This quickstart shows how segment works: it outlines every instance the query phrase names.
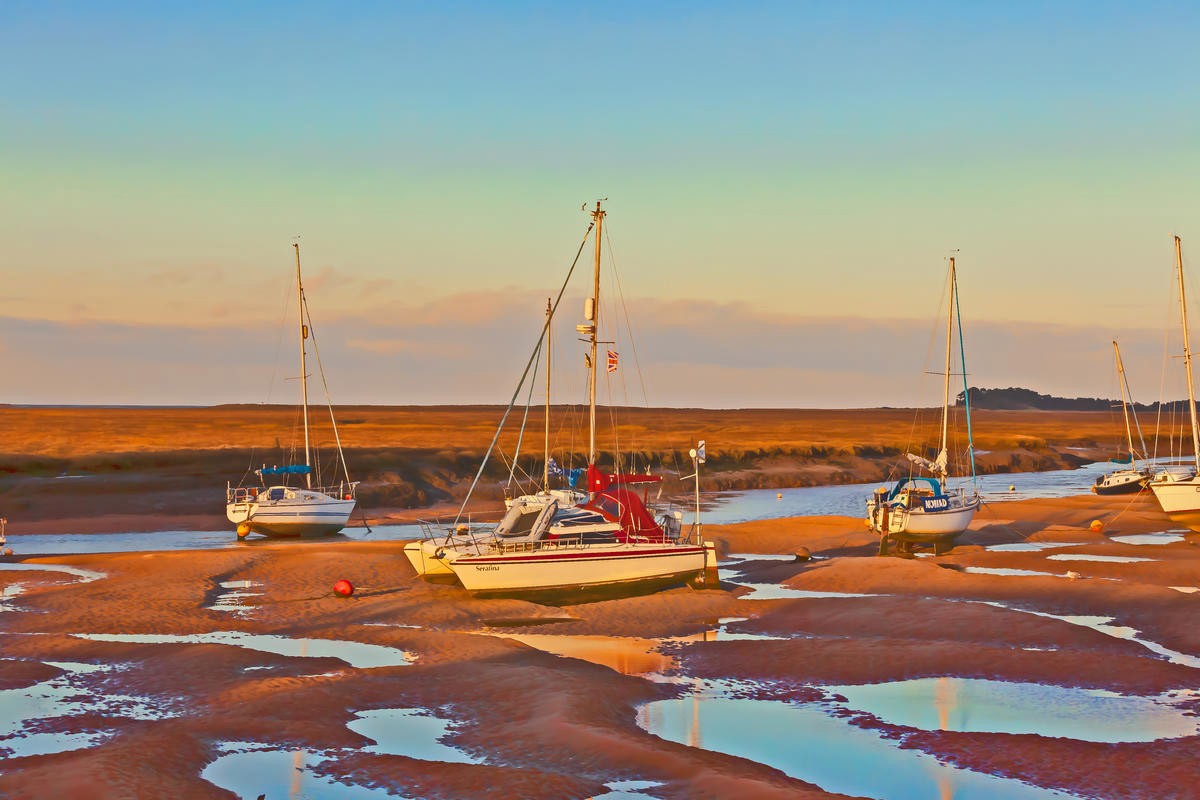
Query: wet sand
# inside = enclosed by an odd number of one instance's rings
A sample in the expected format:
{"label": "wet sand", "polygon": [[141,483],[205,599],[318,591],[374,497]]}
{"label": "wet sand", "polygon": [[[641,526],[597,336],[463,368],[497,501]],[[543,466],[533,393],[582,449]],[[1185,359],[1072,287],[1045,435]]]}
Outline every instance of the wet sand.
{"label": "wet sand", "polygon": [[[1200,585],[1200,536],[1183,534],[1163,544],[1134,545],[1112,537],[1171,529],[1150,499],[1077,497],[987,506],[953,552],[934,558],[875,558],[877,542],[859,520],[837,517],[786,519],[708,528],[706,536],[740,559],[723,563],[727,583],[716,589],[678,588],[650,595],[555,607],[511,599],[475,600],[456,588],[417,580],[396,542],[342,542],[294,547],[269,542],[223,550],[69,556],[24,561],[104,573],[102,579],[42,570],[0,570],[0,588],[22,584],[0,616],[0,690],[39,686],[82,663],[110,668],[73,675],[74,686],[112,700],[33,722],[23,733],[102,734],[92,748],[0,759],[0,797],[231,797],[200,775],[228,742],[253,742],[322,753],[311,773],[419,797],[584,798],[602,794],[613,780],[656,780],[653,797],[799,798],[835,796],[773,767],[653,736],[637,726],[639,707],[680,695],[682,685],[645,678],[734,679],[770,698],[810,702],[824,687],[945,675],[1147,694],[1200,688],[1200,668],[1185,662],[1200,656],[1199,597],[1170,587]],[[856,713],[853,723],[960,766],[1095,797],[1200,797],[1200,737],[1111,744],[1020,734],[917,730]],[[373,742],[347,727],[360,710],[423,707],[454,723],[447,741],[483,763],[448,763],[364,750]],[[77,634],[210,634],[218,630],[383,646],[411,658],[410,664],[367,666],[348,644],[320,656],[289,656],[213,642],[142,643],[81,638]],[[1174,661],[1144,644],[1047,615],[1108,617],[1179,657]],[[747,599],[748,590],[732,582],[804,591],[871,596]],[[240,613],[210,609],[231,583],[245,581]],[[802,545],[819,557],[809,562],[752,558],[748,554],[789,554]],[[993,544],[1041,542],[1072,546],[1024,551],[985,549]],[[1154,559],[1129,562],[1050,559],[1060,553]],[[360,588],[352,599],[333,596],[331,585],[343,577]],[[574,640],[542,637],[584,637],[579,659],[554,655]],[[1054,573],[1012,576],[967,572],[977,567]],[[784,638],[743,639],[711,635],[723,618],[726,631]],[[1106,523],[1100,534],[1087,529],[1093,518]]]}

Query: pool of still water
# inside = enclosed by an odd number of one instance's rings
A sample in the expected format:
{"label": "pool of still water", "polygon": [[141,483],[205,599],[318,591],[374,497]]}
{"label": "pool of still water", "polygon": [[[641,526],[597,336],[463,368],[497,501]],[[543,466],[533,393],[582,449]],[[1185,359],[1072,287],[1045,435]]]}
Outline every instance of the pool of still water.
{"label": "pool of still water", "polygon": [[896,742],[828,713],[829,709],[821,704],[795,704],[779,701],[732,697],[736,683],[716,681],[696,685],[691,695],[649,703],[639,709],[637,724],[648,732],[682,744],[729,754],[773,766],[795,778],[816,784],[826,791],[881,800],[927,800],[940,797],[971,798],[975,800],[1061,800],[1072,795],[945,764],[920,750],[900,748]]}
{"label": "pool of still water", "polygon": [[374,744],[358,749],[334,749],[323,751],[304,749],[289,750],[262,743],[230,742],[222,744],[223,753],[202,771],[201,777],[213,784],[250,800],[264,793],[269,797],[308,798],[312,800],[357,800],[361,798],[407,797],[384,789],[340,782],[335,777],[319,774],[312,767],[339,756],[361,752],[405,756],[422,760],[461,763],[479,763],[479,759],[442,742],[451,730],[451,723],[422,709],[408,708],[391,708],[356,712],[356,718],[347,724],[348,728],[372,740]]}
{"label": "pool of still water", "polygon": [[1103,690],[953,677],[940,677],[851,686],[831,686],[823,688],[845,698],[844,707],[869,713],[888,723],[928,730],[1030,734],[1097,742],[1141,742],[1197,735],[1197,720],[1172,704],[1170,698],[1127,696]]}

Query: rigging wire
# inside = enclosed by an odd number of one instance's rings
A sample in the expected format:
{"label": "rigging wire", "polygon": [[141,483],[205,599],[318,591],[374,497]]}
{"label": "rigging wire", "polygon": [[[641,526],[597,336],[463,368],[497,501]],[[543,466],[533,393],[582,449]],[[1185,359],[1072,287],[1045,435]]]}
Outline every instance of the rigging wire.
{"label": "rigging wire", "polygon": [[343,473],[348,484],[352,482],[349,473],[342,446],[327,382],[319,352],[315,331],[312,321],[306,295],[301,293],[309,334],[314,348],[314,356],[318,365],[318,373],[320,377],[337,449],[338,457]]}
{"label": "rigging wire", "polygon": [[541,342],[563,296],[588,240],[595,223],[590,221],[572,263],[539,335],[538,343],[528,361],[490,444],[468,491],[455,517],[454,525],[457,526],[503,429],[505,423],[533,366],[534,359],[541,346]]}
{"label": "rigging wire", "polygon": [[[515,449],[512,460],[506,489],[511,489],[522,445],[532,399],[532,395],[536,381],[530,380],[529,385],[529,392],[526,400],[525,407]],[[532,371],[536,374],[540,364],[542,347],[545,341],[545,329],[541,338],[538,343],[534,354],[535,358]],[[528,479],[528,473],[524,473]]]}

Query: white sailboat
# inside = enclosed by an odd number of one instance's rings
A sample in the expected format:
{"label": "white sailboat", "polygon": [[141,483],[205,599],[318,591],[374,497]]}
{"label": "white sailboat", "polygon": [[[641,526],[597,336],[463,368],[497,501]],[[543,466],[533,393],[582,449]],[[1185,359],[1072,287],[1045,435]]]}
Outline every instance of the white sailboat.
{"label": "white sailboat", "polygon": [[[1129,458],[1128,463],[1114,458],[1114,463],[1127,463],[1131,466],[1099,476],[1091,488],[1091,492],[1101,495],[1130,494],[1142,491],[1153,474],[1149,468],[1137,466],[1137,462],[1146,458],[1146,447],[1136,415],[1136,408],[1131,408],[1132,400],[1117,341],[1112,340],[1116,363],[1124,422],[1126,432]],[[1134,428],[1138,433],[1141,450],[1135,448],[1133,438]]]}
{"label": "white sailboat", "polygon": [[[344,528],[355,507],[357,482],[350,480],[331,405],[329,411],[337,448],[338,462],[343,478],[337,485],[325,487],[313,486],[313,471],[309,429],[306,341],[311,333],[302,281],[299,244],[294,242],[300,325],[300,379],[304,442],[304,464],[260,468],[254,471],[260,482],[258,486],[233,486],[227,483],[227,518],[236,525],[238,539],[244,539],[252,532],[272,537],[304,537],[334,534]],[[288,476],[304,476],[304,487],[294,487],[287,484]]]}
{"label": "white sailboat", "polygon": [[969,456],[971,464],[971,476],[974,480],[974,452],[971,434],[969,389],[966,382],[965,354],[961,353],[962,330],[957,288],[955,258],[949,258],[949,291],[944,374],[944,389],[940,449],[934,461],[912,453],[905,454],[911,463],[931,473],[929,477],[911,475],[898,481],[894,486],[877,490],[866,502],[868,522],[872,530],[881,534],[881,553],[889,537],[900,542],[902,549],[910,549],[913,544],[931,545],[938,549],[951,542],[961,533],[966,530],[980,506],[981,498],[976,487],[951,489],[946,486],[949,464],[949,431],[951,363],[955,325],[957,321],[962,367]]}
{"label": "white sailboat", "polygon": [[1180,236],[1174,236],[1177,273],[1179,286],[1183,343],[1183,357],[1187,386],[1193,447],[1196,463],[1195,472],[1189,475],[1181,475],[1170,470],[1165,470],[1154,477],[1149,485],[1161,507],[1171,520],[1194,531],[1200,531],[1200,427],[1197,422],[1197,413],[1193,379],[1188,324],[1187,306]]}
{"label": "white sailboat", "polygon": [[[434,578],[448,570],[469,591],[476,594],[520,594],[532,592],[573,592],[614,587],[665,585],[706,577],[706,568],[716,568],[715,545],[702,540],[698,523],[686,536],[682,534],[681,514],[653,514],[636,487],[661,481],[660,476],[601,472],[597,465],[596,430],[596,397],[602,229],[605,213],[597,201],[589,231],[595,235],[594,288],[585,305],[585,322],[576,328],[589,342],[589,449],[586,502],[575,505],[572,498],[561,504],[548,487],[530,502],[510,503],[503,520],[479,534],[466,525],[457,525],[427,541],[411,543],[404,551],[420,575]],[[442,565],[428,564],[431,556]]]}

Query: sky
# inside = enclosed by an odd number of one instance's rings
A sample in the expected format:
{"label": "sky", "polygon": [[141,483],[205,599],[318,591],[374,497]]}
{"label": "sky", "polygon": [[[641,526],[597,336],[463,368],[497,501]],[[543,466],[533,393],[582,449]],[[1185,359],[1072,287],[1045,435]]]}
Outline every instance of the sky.
{"label": "sky", "polygon": [[[301,237],[308,296],[334,401],[345,403],[504,403],[511,395],[539,332],[546,297],[557,291],[588,223],[580,205],[607,197],[606,295],[631,321],[607,332],[623,355],[611,396],[659,405],[825,407],[933,405],[940,398],[927,378],[949,254],[957,257],[970,381],[1075,396],[1116,395],[1110,340],[1119,338],[1138,400],[1180,393],[1164,383],[1164,336],[1175,324],[1172,235],[1200,247],[1200,57],[1200,5],[1096,2],[602,3],[6,3],[0,6],[0,375],[0,402],[194,404],[290,400],[296,367],[288,319],[293,237]],[[582,267],[556,323],[557,399],[579,400],[582,348],[574,339],[587,277]]]}

